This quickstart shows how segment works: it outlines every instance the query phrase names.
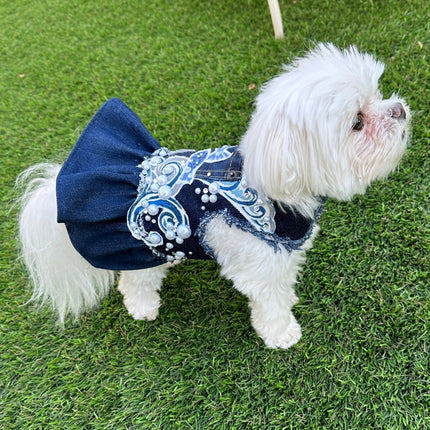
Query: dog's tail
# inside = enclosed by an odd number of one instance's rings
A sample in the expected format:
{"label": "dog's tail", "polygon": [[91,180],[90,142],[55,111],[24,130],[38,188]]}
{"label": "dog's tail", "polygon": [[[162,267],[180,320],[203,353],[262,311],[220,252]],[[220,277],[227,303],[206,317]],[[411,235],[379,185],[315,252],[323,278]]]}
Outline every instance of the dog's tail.
{"label": "dog's tail", "polygon": [[22,173],[17,180],[17,186],[24,190],[21,200],[21,211],[19,221],[19,233],[21,244],[21,254],[30,275],[34,289],[31,300],[37,300],[43,303],[50,302],[57,314],[62,325],[67,314],[71,314],[76,317],[84,311],[93,307],[98,304],[114,282],[114,272],[95,268],[88,263],[74,248],[69,238],[64,224],[57,223],[56,178],[61,166],[46,163],[33,166]]}

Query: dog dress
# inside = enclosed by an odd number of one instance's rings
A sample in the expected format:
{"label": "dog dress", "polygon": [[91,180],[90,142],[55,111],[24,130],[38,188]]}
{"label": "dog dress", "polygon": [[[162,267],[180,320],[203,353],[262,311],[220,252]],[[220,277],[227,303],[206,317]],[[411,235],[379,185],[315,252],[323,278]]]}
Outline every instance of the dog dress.
{"label": "dog dress", "polygon": [[57,222],[65,224],[71,242],[77,251],[94,267],[113,270],[137,270],[185,259],[214,259],[213,251],[205,240],[207,226],[214,217],[222,217],[227,224],[252,234],[272,247],[275,253],[283,248],[289,251],[300,249],[310,236],[323,208],[324,198],[311,220],[276,202],[249,186],[242,170],[243,160],[238,146],[192,150],[171,151],[161,146],[145,127],[135,113],[115,97],[104,104],[86,126],[57,176]]}

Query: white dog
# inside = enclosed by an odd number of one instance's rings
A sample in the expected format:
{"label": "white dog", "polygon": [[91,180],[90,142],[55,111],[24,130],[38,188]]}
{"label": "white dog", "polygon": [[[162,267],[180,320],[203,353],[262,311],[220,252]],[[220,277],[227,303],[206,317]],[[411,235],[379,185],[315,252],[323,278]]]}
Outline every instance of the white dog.
{"label": "white dog", "polygon": [[34,166],[20,176],[20,182],[26,184],[20,219],[20,234],[23,256],[34,285],[33,299],[50,300],[62,323],[67,314],[77,315],[97,304],[115,282],[114,271],[122,271],[118,287],[129,313],[136,319],[155,320],[160,304],[159,290],[169,267],[184,258],[214,258],[221,266],[223,276],[233,281],[235,288],[249,298],[253,327],[269,348],[289,348],[301,338],[301,330],[291,310],[298,300],[294,291],[297,276],[318,229],[316,224],[326,198],[349,200],[353,195],[363,193],[373,180],[384,177],[396,167],[406,147],[410,114],[406,103],[395,95],[383,101],[377,85],[385,66],[369,55],[360,53],[353,47],[342,52],[330,44],[320,44],[306,56],[286,67],[284,72],[266,84],[256,101],[256,108],[246,132],[238,146],[195,151],[187,150],[172,152],[160,146],[130,109],[117,99],[110,100],[99,110],[84,130],[68,159],[62,167],[50,164]]}

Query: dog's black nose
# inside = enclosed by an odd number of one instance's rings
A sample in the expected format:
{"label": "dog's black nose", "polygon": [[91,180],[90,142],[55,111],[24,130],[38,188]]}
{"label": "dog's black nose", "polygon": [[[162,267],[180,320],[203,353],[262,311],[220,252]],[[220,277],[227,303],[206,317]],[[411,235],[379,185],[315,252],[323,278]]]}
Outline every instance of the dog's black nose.
{"label": "dog's black nose", "polygon": [[391,112],[391,117],[396,119],[403,120],[406,118],[406,112],[402,104],[398,102],[392,107]]}

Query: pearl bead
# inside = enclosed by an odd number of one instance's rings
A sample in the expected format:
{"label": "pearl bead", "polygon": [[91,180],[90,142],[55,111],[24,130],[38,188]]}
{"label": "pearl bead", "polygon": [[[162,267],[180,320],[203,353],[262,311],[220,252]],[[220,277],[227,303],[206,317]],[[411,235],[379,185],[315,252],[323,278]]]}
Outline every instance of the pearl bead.
{"label": "pearl bead", "polygon": [[211,203],[215,203],[217,200],[217,196],[213,194],[211,196],[210,194],[209,200]]}
{"label": "pearl bead", "polygon": [[181,260],[185,256],[184,252],[180,251],[178,251],[177,253],[176,251],[175,258],[177,260]]}
{"label": "pearl bead", "polygon": [[209,185],[209,189],[208,187],[210,193],[214,194],[218,193],[219,189],[219,187],[218,183],[214,182]]}
{"label": "pearl bead", "polygon": [[162,239],[160,235],[159,234],[155,232],[151,232],[148,236],[148,240],[152,245],[156,246],[162,243]]}
{"label": "pearl bead", "polygon": [[167,177],[164,175],[160,175],[158,178],[158,184],[161,185],[165,185],[167,182]]}
{"label": "pearl bead", "polygon": [[209,201],[209,196],[207,194],[203,194],[205,195],[202,195],[201,200],[203,203],[208,203]]}
{"label": "pearl bead", "polygon": [[177,234],[179,238],[186,239],[190,237],[191,236],[191,232],[190,228],[186,225],[184,224],[182,224],[178,226],[177,230]]}
{"label": "pearl bead", "polygon": [[175,232],[172,230],[167,230],[165,234],[166,239],[169,240],[174,240],[176,236]]}
{"label": "pearl bead", "polygon": [[155,216],[153,215],[157,215],[159,211],[159,207],[158,206],[154,204],[150,204],[148,207],[148,212],[149,214]]}
{"label": "pearl bead", "polygon": [[158,191],[159,197],[163,199],[167,199],[171,196],[172,192],[171,188],[167,185],[164,185],[160,187]]}

